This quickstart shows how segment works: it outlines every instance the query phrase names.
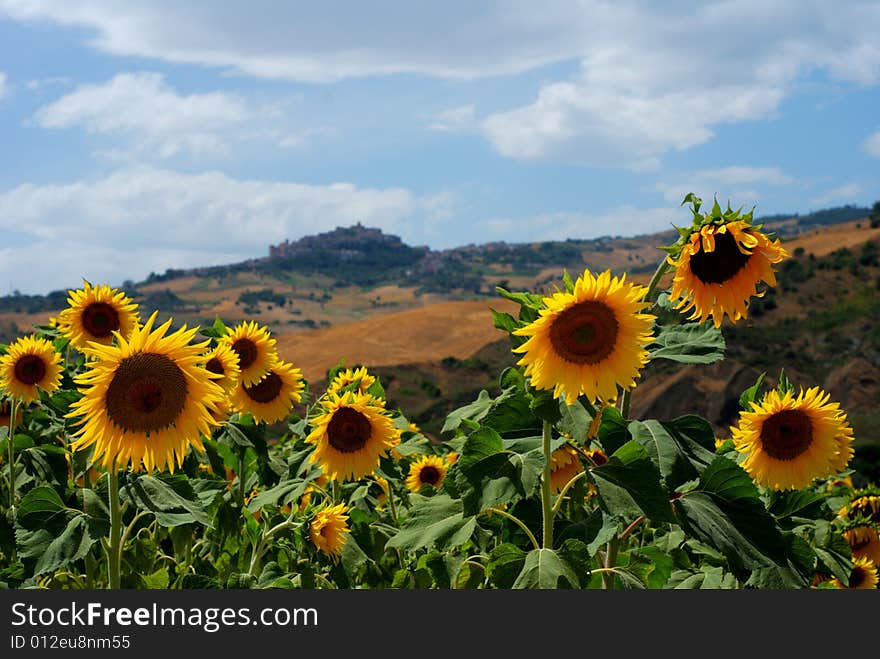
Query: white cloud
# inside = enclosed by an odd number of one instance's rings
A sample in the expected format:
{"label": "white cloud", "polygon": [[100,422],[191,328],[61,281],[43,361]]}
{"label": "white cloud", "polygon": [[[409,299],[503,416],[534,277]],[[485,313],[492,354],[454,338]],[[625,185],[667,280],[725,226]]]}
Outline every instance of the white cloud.
{"label": "white cloud", "polygon": [[[42,292],[78,284],[84,278],[118,283],[126,279],[141,280],[152,271],[226,263],[267,255],[268,245],[360,222],[406,238],[413,217],[436,216],[444,204],[439,197],[418,198],[404,188],[361,188],[346,182],[320,185],[235,179],[218,172],[187,174],[157,168],[124,169],[100,179],[60,185],[21,185],[0,193],[0,231],[14,231],[19,237],[15,248],[4,247],[0,261],[0,287],[28,292]],[[32,267],[36,263],[44,263],[50,251],[52,267]]]}
{"label": "white cloud", "polygon": [[769,187],[788,186],[795,182],[793,178],[777,167],[730,166],[725,168],[709,169],[679,175],[673,180],[661,181],[655,184],[655,188],[660,191],[668,202],[679,204],[687,193],[693,192],[705,200],[712,199],[716,194],[722,206],[727,199],[735,207],[739,205],[749,206],[763,196],[761,191]]}
{"label": "white cloud", "polygon": [[865,152],[869,155],[880,159],[880,129],[864,140],[862,147]]}
{"label": "white cloud", "polygon": [[120,135],[131,139],[130,149],[136,153],[168,158],[183,152],[196,156],[224,154],[227,149],[221,131],[257,117],[259,111],[249,107],[240,97],[220,92],[180,95],[165,82],[161,74],[148,72],[120,73],[104,84],[85,84],[57,100],[40,108],[33,117],[36,123],[45,128],[82,128],[91,134]]}
{"label": "white cloud", "polygon": [[[458,0],[442,3],[280,3],[264,0],[247,3],[182,3],[169,0],[66,0],[0,0],[0,13],[14,20],[47,22],[90,29],[92,46],[106,53],[209,66],[258,77],[327,83],[351,77],[409,74],[455,79],[476,79],[517,74],[551,64],[580,62],[579,72],[562,80],[550,70],[530,101],[482,117],[477,124],[498,153],[514,158],[645,169],[657,166],[664,154],[708,142],[723,123],[771,119],[806,76],[827,74],[832,80],[871,86],[880,83],[879,3],[868,0],[850,0],[830,3],[819,0],[750,0],[670,3],[594,0],[521,1],[480,3]],[[464,104],[460,116],[439,117],[433,128],[453,128],[457,119],[478,122]]]}
{"label": "white cloud", "polygon": [[834,202],[843,203],[854,203],[862,190],[862,186],[856,182],[849,182],[830,189],[821,194],[811,198],[810,203],[816,206],[826,206]]}
{"label": "white cloud", "polygon": [[7,77],[4,72],[0,72],[0,99],[4,98],[6,87],[6,83]]}
{"label": "white cloud", "polygon": [[440,112],[434,117],[433,117],[428,125],[429,130],[444,132],[457,132],[469,129],[473,124],[475,116],[475,107],[472,103]]}
{"label": "white cloud", "polygon": [[587,239],[605,236],[631,236],[653,233],[672,229],[672,222],[680,222],[681,214],[666,208],[641,208],[625,205],[601,213],[567,212],[544,213],[525,217],[496,217],[481,223],[487,241],[500,240],[511,242],[534,242],[573,239]]}

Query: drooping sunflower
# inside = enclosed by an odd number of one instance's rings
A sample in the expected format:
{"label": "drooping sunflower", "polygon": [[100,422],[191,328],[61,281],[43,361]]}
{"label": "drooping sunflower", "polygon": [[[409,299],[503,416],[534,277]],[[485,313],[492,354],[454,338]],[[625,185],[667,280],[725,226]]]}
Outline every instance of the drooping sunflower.
{"label": "drooping sunflower", "polygon": [[859,494],[854,498],[839,511],[840,516],[852,520],[859,518],[864,518],[874,524],[880,524],[880,496],[873,494]]}
{"label": "drooping sunflower", "polygon": [[128,338],[116,333],[118,345],[93,344],[85,349],[92,359],[76,380],[85,395],[72,404],[68,416],[81,425],[71,446],[76,450],[94,446],[94,459],[108,469],[124,468],[130,463],[133,471],[169,468],[172,472],[181,465],[190,445],[200,452],[204,450],[200,435],[210,436],[212,428],[218,424],[212,417],[224,396],[222,388],[213,381],[210,373],[201,366],[202,354],[208,342],[190,344],[198,328],[188,329],[184,326],[168,335],[172,319],[157,328],[153,328],[157,313],[153,312],[145,325],[136,327]]}
{"label": "drooping sunflower", "polygon": [[112,344],[113,333],[118,332],[123,338],[127,338],[139,322],[138,308],[135,302],[123,292],[105,285],[93,286],[85,280],[82,289],[68,291],[68,307],[59,314],[56,321],[60,333],[69,339],[72,346],[83,352],[91,341],[106,345]]}
{"label": "drooping sunflower", "polygon": [[850,546],[853,558],[865,558],[871,561],[876,565],[880,565],[880,534],[877,526],[865,523],[856,523],[847,527],[842,533]]}
{"label": "drooping sunflower", "polygon": [[321,414],[313,420],[313,429],[305,441],[316,445],[310,460],[320,464],[324,473],[334,480],[359,479],[372,473],[378,465],[381,456],[400,442],[400,433],[383,406],[377,405],[373,396],[354,392],[347,392],[341,396],[331,393],[321,404]]}
{"label": "drooping sunflower", "polygon": [[338,393],[348,386],[358,383],[357,390],[361,393],[365,393],[375,382],[375,376],[368,374],[366,367],[359,367],[355,369],[346,369],[338,371],[328,386],[328,392],[332,391]]}
{"label": "drooping sunflower", "polygon": [[239,381],[245,385],[252,385],[258,382],[278,361],[276,342],[266,327],[258,326],[254,320],[238,324],[219,340],[219,344],[229,346],[238,356],[238,361],[240,372]]}
{"label": "drooping sunflower", "polygon": [[230,395],[231,406],[238,412],[249,413],[259,422],[270,424],[283,419],[290,415],[294,403],[301,402],[301,394],[305,386],[300,369],[287,362],[278,360],[258,382],[249,386],[240,382]]}
{"label": "drooping sunflower", "polygon": [[227,394],[234,390],[238,384],[241,372],[238,355],[228,344],[220,343],[203,355],[205,369],[218,376],[215,380],[224,390]]}
{"label": "drooping sunflower", "polygon": [[551,468],[550,485],[553,492],[558,494],[572,478],[584,470],[583,466],[575,449],[568,445],[564,445],[551,452]]}
{"label": "drooping sunflower", "polygon": [[876,589],[878,585],[878,570],[875,564],[866,558],[858,558],[853,560],[853,567],[850,574],[848,583],[844,584],[835,578],[831,580],[838,588],[847,589]]}
{"label": "drooping sunflower", "polygon": [[60,387],[62,369],[61,358],[50,341],[30,335],[17,339],[8,346],[7,353],[0,358],[0,388],[5,388],[8,395],[24,403],[31,403],[39,400],[41,389],[51,394]]}
{"label": "drooping sunflower", "polygon": [[435,489],[439,488],[445,478],[449,465],[444,458],[436,455],[425,455],[411,463],[405,485],[412,492],[418,493],[424,485],[429,485]]}
{"label": "drooping sunflower", "polygon": [[666,249],[669,253],[666,261],[675,268],[670,299],[683,314],[692,311],[689,320],[699,319],[701,323],[711,316],[716,327],[720,327],[725,314],[734,322],[747,317],[747,307],[752,296],[760,295],[757,286],[762,281],[769,286],[776,286],[776,281],[773,266],[788,256],[780,241],[762,232],[760,225],[752,225],[752,211],[742,214],[729,208],[723,213],[716,200],[711,213],[699,213],[701,199],[689,194],[684,200],[693,202],[694,223],[689,229],[678,229],[681,236],[678,242]]}
{"label": "drooping sunflower", "polygon": [[730,429],[736,451],[747,454],[741,465],[756,482],[777,490],[801,488],[810,485],[814,479],[829,476],[841,470],[849,461],[854,453],[852,447],[853,433],[838,403],[828,403],[830,396],[816,386],[795,396],[791,390],[781,393],[775,389],[770,391],[757,403],[752,403],[752,411],[740,413],[738,426]]}
{"label": "drooping sunflower", "polygon": [[311,542],[321,551],[330,556],[336,563],[341,555],[350,530],[347,524],[348,518],[346,504],[340,504],[326,508],[317,512],[309,523],[309,534]]}
{"label": "drooping sunflower", "polygon": [[641,369],[648,361],[648,351],[643,347],[652,340],[652,326],[656,316],[639,312],[648,304],[643,301],[647,288],[625,282],[626,275],[612,278],[609,270],[596,277],[586,269],[573,285],[571,292],[557,292],[543,299],[544,306],[537,321],[513,331],[514,335],[530,337],[513,352],[526,354],[517,363],[525,366],[525,374],[536,389],[552,389],[555,399],[564,396],[567,403],[572,405],[580,394],[586,395],[592,402],[616,399],[618,385],[625,388],[633,387]]}

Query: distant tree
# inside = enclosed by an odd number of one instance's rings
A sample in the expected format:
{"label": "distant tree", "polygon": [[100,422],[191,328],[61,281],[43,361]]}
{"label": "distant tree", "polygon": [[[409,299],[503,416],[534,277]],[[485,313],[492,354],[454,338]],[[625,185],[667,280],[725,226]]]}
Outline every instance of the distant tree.
{"label": "distant tree", "polygon": [[873,205],[872,210],[870,216],[870,226],[873,228],[877,228],[880,224],[880,201],[876,201]]}

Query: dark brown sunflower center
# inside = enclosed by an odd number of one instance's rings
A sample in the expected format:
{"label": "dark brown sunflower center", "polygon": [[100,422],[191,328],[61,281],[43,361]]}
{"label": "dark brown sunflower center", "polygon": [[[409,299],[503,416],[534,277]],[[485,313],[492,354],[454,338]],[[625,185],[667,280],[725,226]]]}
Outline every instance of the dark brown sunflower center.
{"label": "dark brown sunflower center", "polygon": [[807,414],[799,410],[783,410],[772,415],[763,422],[760,436],[764,452],[774,459],[785,461],[793,460],[807,450],[813,440],[811,421]]}
{"label": "dark brown sunflower center", "polygon": [[327,431],[329,444],[342,453],[356,452],[364,447],[370,439],[372,432],[372,427],[368,418],[360,412],[354,409],[346,407],[341,407],[334,414],[328,425]]}
{"label": "dark brown sunflower center", "polygon": [[107,413],[111,421],[122,430],[133,432],[152,432],[166,428],[178,419],[186,404],[188,391],[186,380],[182,371],[167,355],[154,353],[139,353],[123,359],[118,366],[105,395]]}
{"label": "dark brown sunflower center", "polygon": [[613,311],[604,303],[593,301],[584,301],[564,310],[552,323],[549,334],[550,340],[557,354],[568,361],[580,364],[595,364],[600,362],[613,352],[618,334],[618,323]]}
{"label": "dark brown sunflower center", "polygon": [[263,379],[256,384],[251,386],[244,386],[244,390],[251,399],[259,403],[268,403],[276,399],[282,390],[283,383],[280,377],[275,373],[270,371]]}
{"label": "dark brown sunflower center", "polygon": [[15,379],[19,382],[26,385],[33,385],[38,383],[42,380],[46,373],[46,367],[45,363],[41,357],[37,355],[25,355],[16,361],[14,369]]}
{"label": "dark brown sunflower center", "polygon": [[440,472],[436,467],[430,466],[424,466],[419,473],[420,482],[435,486],[439,483],[441,476]]}
{"label": "dark brown sunflower center", "polygon": [[858,588],[867,580],[867,575],[864,569],[860,567],[858,567],[851,572],[848,584],[850,588]]}
{"label": "dark brown sunflower center", "polygon": [[81,321],[84,329],[90,334],[95,337],[102,338],[110,336],[113,331],[118,331],[120,328],[119,316],[115,308],[108,304],[101,302],[96,302],[86,307],[81,316]]}
{"label": "dark brown sunflower center", "polygon": [[597,451],[590,454],[592,459],[596,466],[601,466],[608,462],[607,456],[601,451]]}
{"label": "dark brown sunflower center", "polygon": [[750,255],[741,252],[734,237],[728,232],[715,235],[715,249],[711,252],[704,252],[701,247],[700,251],[690,257],[690,268],[693,274],[701,281],[706,284],[719,284],[728,281],[740,271],[748,262]]}
{"label": "dark brown sunflower center", "polygon": [[249,339],[245,338],[241,338],[232,343],[232,348],[237,354],[239,358],[239,367],[243,370],[252,365],[257,360],[257,347],[255,343]]}
{"label": "dark brown sunflower center", "polygon": [[205,369],[212,373],[217,374],[223,375],[225,372],[222,363],[215,357],[210,358],[205,365]]}

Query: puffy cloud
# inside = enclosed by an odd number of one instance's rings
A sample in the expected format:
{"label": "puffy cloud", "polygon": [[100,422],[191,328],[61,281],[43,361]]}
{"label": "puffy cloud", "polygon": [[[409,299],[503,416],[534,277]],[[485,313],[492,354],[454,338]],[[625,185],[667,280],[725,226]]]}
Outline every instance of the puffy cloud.
{"label": "puffy cloud", "polygon": [[442,111],[432,118],[428,126],[430,130],[442,132],[456,132],[469,129],[473,124],[475,116],[475,106],[471,104],[461,106]]}
{"label": "puffy cloud", "polygon": [[165,82],[162,75],[150,72],[120,73],[104,84],[85,84],[38,110],[33,118],[37,124],[46,128],[82,128],[92,134],[121,135],[132,139],[132,151],[167,158],[183,152],[198,156],[222,154],[226,151],[222,132],[230,127],[255,118],[261,111],[251,108],[239,97],[219,92],[185,95],[180,95]]}
{"label": "puffy cloud", "polygon": [[655,186],[670,203],[680,203],[687,193],[693,192],[704,199],[712,199],[717,193],[720,204],[730,199],[731,205],[735,207],[741,204],[747,207],[762,197],[762,192],[769,187],[789,186],[795,182],[793,178],[777,167],[730,166],[725,168],[709,169],[678,175],[675,180],[658,182]]}
{"label": "puffy cloud", "polygon": [[857,182],[849,182],[830,189],[810,199],[810,203],[817,206],[826,206],[833,203],[854,203],[862,190],[862,186]]}
{"label": "puffy cloud", "polygon": [[863,150],[869,155],[880,159],[880,130],[878,130],[865,139],[862,145]]}

